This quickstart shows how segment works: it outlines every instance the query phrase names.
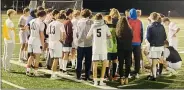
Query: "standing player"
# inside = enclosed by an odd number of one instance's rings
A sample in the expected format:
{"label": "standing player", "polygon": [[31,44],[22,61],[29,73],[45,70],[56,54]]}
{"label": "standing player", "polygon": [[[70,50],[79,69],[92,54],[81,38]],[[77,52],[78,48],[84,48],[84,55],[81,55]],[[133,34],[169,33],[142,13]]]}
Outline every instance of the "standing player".
{"label": "standing player", "polygon": [[52,65],[52,69],[53,73],[52,74],[51,79],[57,79],[56,73],[59,59],[60,58],[62,57],[62,43],[64,39],[63,35],[64,37],[65,35],[64,36],[65,29],[63,23],[66,18],[67,17],[63,14],[60,14],[57,20],[52,22],[48,25],[47,32],[47,33],[49,36],[49,50],[51,58],[55,59],[54,60]]}
{"label": "standing player", "polygon": [[30,75],[30,68],[33,61],[35,61],[34,64],[34,74],[35,76],[39,76],[38,71],[37,71],[39,66],[40,54],[41,54],[44,47],[44,29],[45,27],[44,22],[43,22],[46,16],[46,12],[45,11],[41,11],[37,13],[37,17],[39,17],[30,21],[30,33],[31,31],[30,36],[28,42],[28,53],[30,53],[30,57],[29,57],[27,65],[27,69],[26,74],[29,75]]}
{"label": "standing player", "polygon": [[152,24],[147,28],[147,39],[150,44],[150,54],[149,52],[150,57],[152,60],[152,71],[151,76],[148,76],[148,78],[151,77],[154,77],[150,79],[154,81],[156,80],[156,71],[157,73],[156,64],[158,63],[158,59],[162,58],[161,57],[161,55],[164,50],[164,42],[166,39],[166,34],[164,26],[159,22],[158,21],[159,15],[155,12],[154,12],[150,14]]}
{"label": "standing player", "polygon": [[173,46],[177,51],[178,44],[178,40],[176,35],[178,35],[176,34],[180,31],[180,27],[179,29],[176,24],[170,21],[171,20],[167,17],[166,17],[162,19],[164,20],[163,21],[165,25],[168,25],[169,29],[168,27],[169,32],[168,30],[168,36],[169,46]]}
{"label": "standing player", "polygon": [[63,60],[62,70],[64,74],[66,71],[67,64],[69,60],[69,55],[71,51],[72,47],[73,37],[73,26],[71,21],[72,17],[73,10],[68,8],[67,10],[66,8],[66,14],[67,18],[66,19],[63,23],[64,23],[65,29],[66,37],[63,44],[63,50],[62,48],[63,52],[64,55],[62,60]]}
{"label": "standing player", "polygon": [[73,40],[76,40],[77,44],[77,64],[76,75],[78,80],[81,80],[82,66],[83,60],[85,57],[85,80],[91,80],[90,78],[90,74],[92,58],[92,39],[86,39],[87,34],[89,31],[93,22],[89,18],[91,15],[92,14],[90,10],[89,9],[85,9],[81,11],[81,15],[82,17],[78,22],[77,26],[77,30],[74,34],[76,35],[74,35],[76,39]]}
{"label": "standing player", "polygon": [[143,35],[142,31],[143,33],[141,22],[138,18],[137,20],[137,14],[136,9],[132,8],[130,11],[130,18],[128,20],[129,23],[131,28],[132,28],[133,34],[132,47],[133,45],[132,49],[133,47],[133,53],[135,61],[135,62],[134,66],[135,65],[134,69],[135,71],[134,73],[136,78],[139,78],[139,73],[138,75],[140,68],[140,62],[141,48],[141,44],[143,39]]}
{"label": "standing player", "polygon": [[9,9],[7,12],[8,17],[5,22],[3,26],[3,31],[4,45],[4,49],[3,62],[3,66],[5,70],[6,71],[10,71],[11,66],[10,61],[12,57],[13,52],[15,44],[15,28],[14,24],[12,20],[16,13],[16,11],[12,9]]}
{"label": "standing player", "polygon": [[103,82],[104,80],[105,71],[108,64],[107,55],[107,37],[108,39],[111,35],[111,34],[108,27],[104,22],[102,14],[98,13],[95,16],[95,20],[93,25],[92,25],[90,30],[87,36],[87,38],[89,38],[93,37],[93,48],[92,52],[93,52],[92,58],[93,62],[93,73],[94,85],[96,86],[98,85],[97,76],[97,72],[98,62],[102,60],[103,62],[102,70],[100,80],[100,85],[104,85],[105,83]]}
{"label": "standing player", "polygon": [[23,14],[20,18],[18,24],[19,29],[20,27],[19,35],[21,46],[19,54],[19,61],[22,62],[22,60],[27,60],[27,41],[28,33],[25,29],[26,22],[30,12],[29,13],[29,8],[24,8],[23,13]]}
{"label": "standing player", "polygon": [[[77,24],[80,18],[80,11],[76,10],[73,12],[73,17],[71,21],[73,26],[73,33],[74,33],[77,31]],[[77,49],[76,45],[77,47],[77,42],[75,42],[76,40],[75,41],[76,38],[72,38],[74,39],[72,43],[72,47],[71,56],[72,68],[75,68],[76,54],[76,47]],[[75,34],[73,34],[73,36],[73,37],[77,37],[75,36],[74,35],[77,35]]]}
{"label": "standing player", "polygon": [[[106,59],[110,60],[109,63],[109,65],[106,69],[106,74],[110,80],[112,80],[110,79],[116,80],[115,75],[116,69],[114,66],[112,69],[114,70],[111,70],[111,69],[112,63],[116,62],[117,58],[117,48],[116,33],[116,25],[112,24],[112,20],[111,16],[107,15],[104,19],[105,19],[106,23],[108,26],[112,36],[112,39],[111,37],[107,43],[108,43],[107,49],[108,47],[108,56],[107,54],[108,58]],[[110,77],[109,74],[109,66],[110,68]]]}

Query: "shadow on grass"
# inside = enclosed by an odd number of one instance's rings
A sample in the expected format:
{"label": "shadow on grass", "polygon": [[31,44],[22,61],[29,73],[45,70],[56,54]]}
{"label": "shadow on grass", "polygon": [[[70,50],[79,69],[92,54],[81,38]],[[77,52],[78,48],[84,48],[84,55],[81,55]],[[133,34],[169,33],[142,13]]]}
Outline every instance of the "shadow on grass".
{"label": "shadow on grass", "polygon": [[170,87],[168,86],[174,82],[173,80],[169,80],[166,78],[160,77],[156,80],[158,81],[150,81],[146,80],[146,77],[141,77],[141,79],[131,79],[129,80],[129,84],[127,85],[120,85],[120,83],[118,81],[114,82],[110,82],[110,81],[106,83],[108,85],[112,87],[115,87],[121,89],[162,89],[168,87]]}

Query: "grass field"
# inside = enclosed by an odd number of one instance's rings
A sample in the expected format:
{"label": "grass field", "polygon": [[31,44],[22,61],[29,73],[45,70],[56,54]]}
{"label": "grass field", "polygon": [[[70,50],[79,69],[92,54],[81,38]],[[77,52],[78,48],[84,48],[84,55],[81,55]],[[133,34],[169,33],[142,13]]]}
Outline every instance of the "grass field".
{"label": "grass field", "polygon": [[[80,83],[75,82],[70,80],[65,79],[57,80],[50,80],[50,75],[48,74],[46,74],[42,77],[36,77],[38,78],[33,77],[29,77],[25,75],[25,68],[21,67],[17,65],[12,64],[12,67],[15,71],[11,73],[8,73],[2,70],[1,69],[2,75],[2,79],[17,85],[25,88],[38,89],[48,88],[52,89],[56,89],[63,88],[61,89],[71,88],[75,89],[74,88],[78,89],[81,88],[90,89],[94,89],[97,87],[94,87]],[[118,88],[125,89],[180,89],[184,88],[184,66],[182,66],[182,67],[179,71],[178,75],[175,77],[170,77],[162,76],[157,80],[159,81],[155,82],[144,80],[145,78],[145,76],[141,76],[140,79],[135,79],[137,80],[131,79],[130,81],[130,85],[128,86],[119,86],[118,82],[108,82],[107,85]],[[184,51],[184,38],[183,34],[184,32],[184,28],[183,21],[184,23],[184,18],[172,18],[171,20],[177,24],[181,29],[181,30],[178,34],[179,44],[178,48],[179,52]],[[20,47],[18,36],[18,29],[17,29],[16,30],[16,47],[14,52],[13,59],[14,60],[18,60],[19,49]],[[2,83],[2,88],[5,89],[15,89],[15,87],[9,85],[4,83]],[[146,17],[142,17],[141,20],[142,20],[144,27],[144,31],[147,25],[147,19]],[[17,28],[17,24],[20,15],[16,15],[14,19],[13,17],[13,21],[15,24],[16,28]],[[2,17],[2,23],[4,23],[4,22],[7,17],[7,16],[3,14]],[[180,54],[182,58],[183,60],[184,58],[184,54]],[[3,39],[2,41],[2,50],[3,48]]]}

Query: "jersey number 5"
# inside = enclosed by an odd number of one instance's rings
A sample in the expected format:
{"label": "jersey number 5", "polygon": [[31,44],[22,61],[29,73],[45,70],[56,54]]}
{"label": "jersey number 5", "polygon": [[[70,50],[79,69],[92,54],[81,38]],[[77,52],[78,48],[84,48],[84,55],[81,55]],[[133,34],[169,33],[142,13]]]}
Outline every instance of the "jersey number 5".
{"label": "jersey number 5", "polygon": [[97,29],[97,37],[101,37],[101,28],[99,29]]}
{"label": "jersey number 5", "polygon": [[55,34],[55,26],[50,26],[50,34]]}

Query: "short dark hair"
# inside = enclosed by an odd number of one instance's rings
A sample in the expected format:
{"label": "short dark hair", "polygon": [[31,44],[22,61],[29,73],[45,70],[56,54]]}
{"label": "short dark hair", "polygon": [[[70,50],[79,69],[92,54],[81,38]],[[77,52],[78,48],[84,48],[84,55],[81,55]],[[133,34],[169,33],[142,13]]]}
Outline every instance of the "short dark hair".
{"label": "short dark hair", "polygon": [[58,20],[59,19],[66,19],[66,15],[64,14],[59,14]]}
{"label": "short dark hair", "polygon": [[27,11],[28,12],[31,10],[29,8],[24,8],[23,13],[24,15]]}
{"label": "short dark hair", "polygon": [[81,16],[85,18],[90,17],[92,13],[91,12],[89,9],[85,9],[81,11]]}
{"label": "short dark hair", "polygon": [[103,18],[103,17],[101,13],[97,13],[95,16],[95,20],[102,20]]}
{"label": "short dark hair", "polygon": [[42,17],[46,16],[46,12],[44,11],[40,11],[37,13],[37,17]]}
{"label": "short dark hair", "polygon": [[59,13],[59,11],[55,9],[52,11],[52,15],[54,16]]}
{"label": "short dark hair", "polygon": [[52,12],[52,8],[49,8],[45,10],[47,14]]}
{"label": "short dark hair", "polygon": [[167,17],[164,17],[163,20],[163,22],[169,21],[171,20]]}
{"label": "short dark hair", "polygon": [[41,6],[38,6],[37,9],[37,11],[43,10],[45,9]]}
{"label": "short dark hair", "polygon": [[169,42],[166,40],[165,39],[164,44],[169,46]]}
{"label": "short dark hair", "polygon": [[66,16],[68,16],[73,13],[73,9],[69,8],[68,8],[64,11],[66,12]]}

